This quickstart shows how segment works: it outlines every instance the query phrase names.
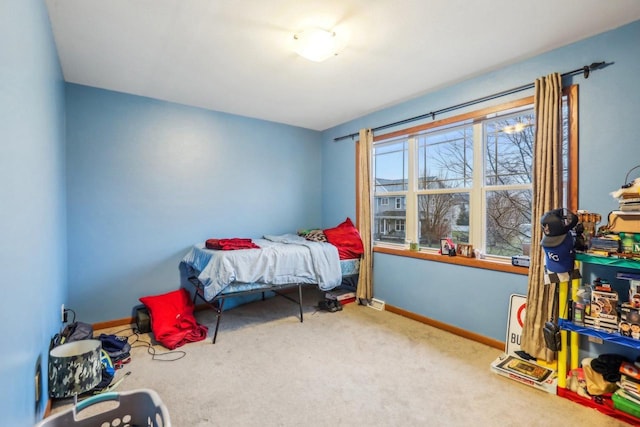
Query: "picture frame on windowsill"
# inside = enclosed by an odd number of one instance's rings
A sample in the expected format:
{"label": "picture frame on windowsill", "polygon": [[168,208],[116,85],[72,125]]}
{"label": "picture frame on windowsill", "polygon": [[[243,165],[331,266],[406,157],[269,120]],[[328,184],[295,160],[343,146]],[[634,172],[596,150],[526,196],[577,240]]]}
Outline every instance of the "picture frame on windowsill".
{"label": "picture frame on windowsill", "polygon": [[455,247],[452,243],[450,239],[440,239],[440,251],[441,255],[449,256],[452,252],[455,253]]}
{"label": "picture frame on windowsill", "polygon": [[474,258],[474,253],[473,246],[468,244],[458,244],[457,247],[457,255],[464,257],[470,258]]}

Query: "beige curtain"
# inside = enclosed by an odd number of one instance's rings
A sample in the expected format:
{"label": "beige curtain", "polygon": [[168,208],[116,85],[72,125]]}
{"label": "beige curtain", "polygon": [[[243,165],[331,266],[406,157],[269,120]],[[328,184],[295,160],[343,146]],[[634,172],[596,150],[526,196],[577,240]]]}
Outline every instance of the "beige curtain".
{"label": "beige curtain", "polygon": [[535,80],[535,99],[536,127],[533,166],[532,239],[530,253],[531,259],[528,280],[527,307],[520,348],[532,356],[549,361],[554,360],[555,354],[546,348],[542,331],[545,322],[552,318],[553,298],[556,284],[544,285],[544,257],[540,245],[542,233],[539,219],[547,211],[562,207],[562,159],[561,116],[562,86],[560,74],[556,73]]}
{"label": "beige curtain", "polygon": [[373,141],[373,132],[369,129],[362,129],[359,134],[357,187],[359,192],[357,196],[358,200],[357,213],[357,225],[363,242],[364,252],[360,265],[359,276],[356,293],[356,296],[361,304],[368,304],[371,300],[373,296],[372,275],[372,264],[371,225],[371,153]]}

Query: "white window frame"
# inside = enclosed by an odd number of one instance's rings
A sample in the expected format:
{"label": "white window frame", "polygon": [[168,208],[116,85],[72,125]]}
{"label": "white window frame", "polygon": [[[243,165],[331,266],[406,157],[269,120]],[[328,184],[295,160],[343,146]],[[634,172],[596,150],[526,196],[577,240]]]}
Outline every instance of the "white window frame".
{"label": "white window frame", "polygon": [[[469,192],[469,243],[476,248],[484,248],[486,243],[486,200],[487,192],[507,190],[532,190],[532,183],[503,186],[490,186],[485,184],[483,162],[485,161],[484,144],[484,126],[481,122],[474,125],[474,133],[478,132],[481,137],[474,137],[474,149],[473,184],[470,188],[450,189],[432,189],[431,192],[443,192],[447,193],[462,192]],[[374,145],[388,143],[402,139],[407,140],[408,152],[408,176],[407,191],[386,193],[385,196],[391,197],[395,195],[405,196],[406,211],[405,240],[409,242],[418,240],[418,228],[417,195],[422,194],[428,194],[429,191],[417,190],[417,178],[414,172],[417,168],[417,161],[416,138],[405,131],[398,131],[390,134],[376,137]],[[566,160],[571,163],[565,186],[565,197],[567,207],[577,209],[577,198],[567,196],[569,191],[577,192],[577,168],[576,159],[572,163],[570,153]],[[564,92],[570,104],[568,119],[576,121],[569,124],[569,128],[577,126],[577,85]],[[511,110],[514,105],[489,108],[493,113],[483,115],[485,119],[489,119],[496,115],[501,116],[505,112]],[[526,102],[513,101],[516,109],[525,111],[532,108],[532,97],[528,97]],[[577,150],[577,136],[572,136],[569,129],[569,151]],[[386,242],[374,241],[374,246],[399,246]],[[456,120],[444,119],[449,125],[464,122],[464,119]],[[436,125],[429,126],[425,125],[423,129],[435,129]],[[372,197],[381,197],[383,194],[372,194]],[[375,157],[371,163],[375,166]],[[416,127],[411,131],[421,130]],[[468,119],[473,113],[466,115]],[[421,248],[429,252],[431,249]],[[479,211],[482,215],[474,214]],[[475,117],[481,117],[480,113]]]}

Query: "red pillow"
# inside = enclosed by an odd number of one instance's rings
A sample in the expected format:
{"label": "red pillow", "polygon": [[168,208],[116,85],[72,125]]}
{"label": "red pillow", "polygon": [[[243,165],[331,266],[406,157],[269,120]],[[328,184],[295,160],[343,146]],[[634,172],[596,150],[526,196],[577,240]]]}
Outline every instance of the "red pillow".
{"label": "red pillow", "polygon": [[337,247],[340,260],[358,258],[364,253],[364,249],[360,235],[358,231],[353,224],[349,217],[344,222],[333,228],[325,229],[324,232],[328,242]]}
{"label": "red pillow", "polygon": [[147,307],[150,314],[152,331],[156,340],[169,349],[173,349],[189,342],[199,341],[206,338],[208,330],[206,326],[197,323],[193,314],[193,310],[194,306],[189,293],[186,289],[182,288],[161,295],[151,296],[146,296],[138,299]]}

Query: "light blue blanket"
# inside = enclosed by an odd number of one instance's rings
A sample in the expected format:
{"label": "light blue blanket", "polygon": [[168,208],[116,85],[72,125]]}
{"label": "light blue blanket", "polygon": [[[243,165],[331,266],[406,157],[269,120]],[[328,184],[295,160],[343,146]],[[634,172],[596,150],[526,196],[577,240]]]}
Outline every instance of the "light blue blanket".
{"label": "light blue blanket", "polygon": [[260,249],[224,250],[207,250],[204,243],[194,245],[181,261],[200,272],[198,278],[204,286],[204,296],[206,300],[211,300],[234,282],[280,285],[294,283],[317,284],[321,290],[330,290],[341,284],[342,279],[340,263],[337,248],[329,243],[309,241],[295,234],[267,235],[262,239],[252,239]]}

